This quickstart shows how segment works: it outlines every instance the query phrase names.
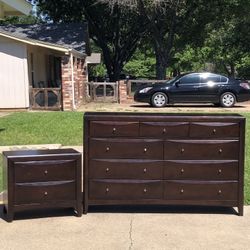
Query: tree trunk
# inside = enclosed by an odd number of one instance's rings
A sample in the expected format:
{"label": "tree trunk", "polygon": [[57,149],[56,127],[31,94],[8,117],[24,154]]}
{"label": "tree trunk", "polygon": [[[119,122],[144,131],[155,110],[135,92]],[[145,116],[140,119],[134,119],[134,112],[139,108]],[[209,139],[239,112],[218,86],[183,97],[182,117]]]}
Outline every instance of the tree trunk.
{"label": "tree trunk", "polygon": [[164,50],[164,45],[158,43],[157,45],[155,42],[155,46],[156,64],[156,76],[157,80],[165,80],[166,78],[166,70],[168,65],[167,65],[168,60],[168,56]]}

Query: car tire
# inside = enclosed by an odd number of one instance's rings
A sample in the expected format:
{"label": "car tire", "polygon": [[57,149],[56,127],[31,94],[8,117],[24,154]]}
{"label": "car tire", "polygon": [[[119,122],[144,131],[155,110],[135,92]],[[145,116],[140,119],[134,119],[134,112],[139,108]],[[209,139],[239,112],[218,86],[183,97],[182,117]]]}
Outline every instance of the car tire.
{"label": "car tire", "polygon": [[233,107],[236,101],[236,98],[234,94],[230,92],[226,92],[222,94],[220,98],[220,103],[222,107],[228,107],[226,108]]}
{"label": "car tire", "polygon": [[166,106],[168,102],[168,98],[167,95],[161,92],[157,92],[154,94],[153,95],[151,99],[151,102],[152,106],[159,108]]}

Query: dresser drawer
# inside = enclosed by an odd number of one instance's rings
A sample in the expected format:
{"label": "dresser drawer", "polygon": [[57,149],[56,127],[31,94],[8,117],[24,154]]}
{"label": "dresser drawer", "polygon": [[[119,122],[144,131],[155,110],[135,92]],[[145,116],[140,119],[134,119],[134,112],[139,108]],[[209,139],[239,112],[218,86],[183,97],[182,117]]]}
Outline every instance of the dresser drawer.
{"label": "dresser drawer", "polygon": [[222,138],[235,137],[239,137],[239,124],[237,123],[214,122],[213,122],[199,122],[195,123],[191,123],[190,126],[190,137],[194,137],[213,138]]}
{"label": "dresser drawer", "polygon": [[76,178],[76,161],[74,160],[46,160],[42,161],[31,161],[19,162],[15,162],[15,182],[37,182],[48,181],[67,180],[71,180]]}
{"label": "dresser drawer", "polygon": [[96,138],[94,139],[90,139],[89,146],[89,153],[90,159],[106,158],[115,159],[125,158],[152,159],[163,159],[163,143],[161,140],[153,139],[108,139]]}
{"label": "dresser drawer", "polygon": [[238,140],[170,140],[165,142],[164,147],[164,159],[169,160],[178,159],[203,160],[201,159],[207,160],[211,159],[215,160],[220,159],[227,159],[234,160],[238,159],[239,155],[239,144]]}
{"label": "dresser drawer", "polygon": [[198,180],[238,180],[238,160],[168,160],[164,162],[164,179],[175,180],[189,179]]}
{"label": "dresser drawer", "polygon": [[90,124],[90,136],[93,137],[113,137],[132,136],[138,136],[139,132],[139,122],[132,122],[114,121],[91,121]]}
{"label": "dresser drawer", "polygon": [[89,180],[89,198],[95,200],[95,199],[110,200],[125,200],[142,199],[140,200],[147,199],[163,199],[163,185],[162,181],[150,180],[152,181],[144,181],[140,180],[136,181],[128,180]]}
{"label": "dresser drawer", "polygon": [[68,201],[77,199],[76,198],[76,185],[75,181],[60,181],[56,182],[48,182],[26,183],[17,183],[15,186],[15,203],[18,204],[26,204],[39,203],[43,203],[67,200]]}
{"label": "dresser drawer", "polygon": [[189,132],[189,123],[187,122],[143,122],[141,123],[140,124],[140,136],[155,137],[166,137],[170,138],[175,137],[187,137]]}
{"label": "dresser drawer", "polygon": [[165,194],[164,192],[165,199],[172,200],[237,200],[238,194],[238,184],[236,181],[226,182],[222,182],[218,181],[216,182],[208,181],[210,182],[202,181],[166,181],[165,184]]}
{"label": "dresser drawer", "polygon": [[90,160],[89,167],[89,177],[92,179],[158,179],[162,179],[163,173],[163,162],[156,160],[136,160],[128,159],[130,160],[124,159],[97,159],[93,160]]}

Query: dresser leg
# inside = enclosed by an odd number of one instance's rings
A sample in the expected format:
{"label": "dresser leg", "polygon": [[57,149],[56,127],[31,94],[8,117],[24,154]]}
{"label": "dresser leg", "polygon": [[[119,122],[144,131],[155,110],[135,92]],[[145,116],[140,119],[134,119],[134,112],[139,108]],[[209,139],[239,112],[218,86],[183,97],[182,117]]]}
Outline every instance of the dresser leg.
{"label": "dresser leg", "polygon": [[87,214],[88,212],[88,205],[84,205],[83,212],[83,214]]}
{"label": "dresser leg", "polygon": [[240,206],[238,206],[238,214],[239,216],[243,216],[243,212],[244,206],[242,205]]}

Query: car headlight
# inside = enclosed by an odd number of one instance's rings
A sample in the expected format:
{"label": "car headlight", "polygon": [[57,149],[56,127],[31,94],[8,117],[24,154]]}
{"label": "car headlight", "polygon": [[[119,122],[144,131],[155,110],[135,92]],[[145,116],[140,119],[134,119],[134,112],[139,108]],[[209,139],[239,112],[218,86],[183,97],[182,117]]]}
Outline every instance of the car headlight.
{"label": "car headlight", "polygon": [[146,93],[154,87],[147,87],[142,89],[138,92],[141,93]]}

